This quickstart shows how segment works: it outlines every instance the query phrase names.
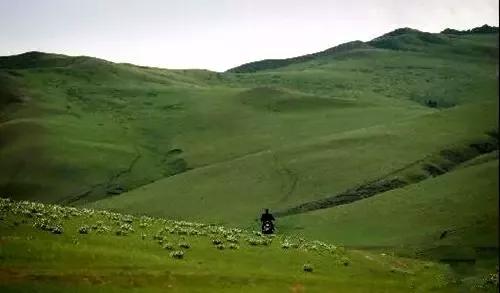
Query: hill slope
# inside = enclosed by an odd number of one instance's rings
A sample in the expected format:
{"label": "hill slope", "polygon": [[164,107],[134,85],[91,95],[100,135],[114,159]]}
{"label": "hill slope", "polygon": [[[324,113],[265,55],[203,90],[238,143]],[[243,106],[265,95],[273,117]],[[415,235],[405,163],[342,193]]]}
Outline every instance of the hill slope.
{"label": "hill slope", "polygon": [[[117,197],[101,200],[92,205],[96,207],[158,215],[168,215],[182,218],[216,222],[250,224],[262,207],[268,207],[273,210],[286,208],[311,200],[320,199],[373,180],[408,169],[406,176],[411,177],[432,175],[422,167],[414,170],[412,166],[436,153],[456,146],[460,146],[487,138],[486,132],[493,129],[496,124],[496,104],[484,104],[458,107],[394,123],[353,130],[316,138],[306,142],[263,151],[229,161],[194,169],[187,172],[163,179]],[[466,118],[474,119],[474,123],[463,127],[456,127]],[[226,213],[229,205],[231,211]],[[427,163],[434,163],[432,159]]]}
{"label": "hill slope", "polygon": [[[99,59],[32,52],[0,58],[0,194],[19,200],[31,200],[233,226],[258,229],[257,217],[263,208],[270,208],[278,217],[278,232],[331,241],[362,249],[348,252],[355,265],[344,273],[331,266],[333,259],[314,256],[309,252],[285,254],[275,245],[268,252],[245,250],[243,259],[230,253],[214,257],[211,245],[184,235],[174,241],[190,239],[199,249],[192,249],[196,257],[181,264],[167,262],[176,286],[197,290],[197,285],[217,288],[226,283],[228,290],[249,284],[258,290],[275,286],[279,290],[290,287],[290,277],[309,289],[322,291],[324,284],[351,291],[386,285],[387,290],[401,291],[417,283],[422,292],[432,288],[454,290],[472,280],[465,276],[483,276],[497,266],[498,172],[498,32],[485,28],[458,33],[448,30],[438,35],[403,28],[365,43],[356,41],[310,55],[283,60],[270,60],[244,65],[224,73],[201,70],[171,70],[114,63]],[[85,244],[75,249],[71,233],[55,241],[44,232],[33,233],[29,220],[13,209],[3,209],[9,220],[0,222],[2,262],[0,274],[12,279],[41,278],[49,291],[69,279],[104,280],[103,290],[115,289],[126,283],[153,284],[151,291],[160,288],[166,256],[139,238],[122,242],[122,250],[115,251],[117,236],[78,238]],[[392,258],[388,263],[381,254],[397,254],[449,262],[463,283],[433,282],[421,261]],[[318,261],[318,274],[310,278],[292,270],[306,257]],[[135,273],[124,279],[109,272],[130,264]],[[352,277],[370,273],[375,279],[353,286]],[[76,232],[83,219],[66,219],[64,227]],[[447,268],[434,264],[429,272],[443,276],[452,272]],[[88,211],[49,207],[54,210],[89,216]],[[104,212],[110,226],[123,216]],[[31,282],[23,289],[10,282],[5,289],[31,290]],[[274,260],[269,268],[261,267],[268,257]],[[67,264],[80,264],[89,274]],[[36,251],[28,259],[22,256],[28,250]],[[78,283],[84,291],[94,287]],[[389,268],[403,261],[404,267]],[[203,274],[209,267],[215,274]],[[53,270],[43,270],[49,262]],[[37,205],[25,201],[19,205]],[[168,222],[160,219],[155,225]]]}
{"label": "hill slope", "polygon": [[4,292],[32,291],[63,292],[119,292],[125,289],[140,292],[257,292],[295,291],[322,292],[335,288],[336,292],[363,292],[370,291],[399,292],[407,290],[451,292],[458,290],[470,290],[479,286],[492,292],[496,288],[490,281],[491,271],[482,271],[472,278],[464,279],[452,272],[449,267],[438,263],[401,258],[387,253],[374,253],[347,249],[327,243],[285,236],[271,237],[259,236],[244,230],[189,222],[178,222],[165,219],[115,214],[104,211],[85,210],[27,202],[14,202],[0,199],[0,226],[1,238],[0,289]]}
{"label": "hill slope", "polygon": [[[410,29],[399,29],[366,43],[354,42],[302,58],[252,65],[252,73],[214,72],[199,70],[170,70],[113,63],[89,57],[73,57],[35,52],[0,58],[0,192],[13,198],[115,209],[121,211],[254,227],[254,219],[266,206],[283,215],[311,212],[319,202],[325,213],[338,210],[331,202],[354,191],[354,199],[365,201],[364,197],[385,198],[387,194],[400,194],[398,188],[424,185],[437,175],[452,172],[462,163],[471,164],[498,149],[498,142],[492,141],[491,133],[498,133],[498,99],[497,95],[498,33],[431,34]],[[485,192],[490,199],[496,192],[489,184]],[[471,186],[482,183],[471,173]],[[336,240],[348,242],[352,240],[346,234]],[[366,244],[377,238],[366,234]],[[490,212],[481,205],[478,214]],[[479,228],[466,237],[474,238]]]}
{"label": "hill slope", "polygon": [[[351,204],[280,218],[282,230],[289,233],[295,229],[308,236],[314,236],[320,239],[339,242],[349,246],[385,246],[394,247],[403,245],[417,247],[452,246],[476,248],[498,248],[498,193],[498,158],[490,161],[458,169],[449,173],[402,188],[389,191],[368,199],[355,202]],[[449,231],[441,238],[441,233]]]}
{"label": "hill slope", "polygon": [[[0,58],[1,97],[0,153],[4,159],[0,163],[0,190],[16,198],[26,198],[69,203],[80,201],[86,202],[125,192],[159,179],[203,166],[229,161],[255,153],[294,145],[300,142],[319,139],[337,133],[390,123],[433,112],[437,108],[494,100],[496,96],[496,59],[487,52],[496,51],[496,34],[462,35],[453,38],[439,35],[433,37],[447,39],[445,54],[436,49],[432,40],[427,44],[425,38],[413,45],[422,50],[396,50],[389,48],[362,48],[338,50],[331,59],[329,54],[272,71],[249,74],[218,73],[203,71],[167,70],[112,63],[87,57],[71,57],[33,52],[15,56]],[[394,36],[384,36],[380,38],[412,39],[415,33],[402,30]],[[447,51],[459,48],[477,53],[456,58]],[[316,195],[314,190],[304,190],[304,194]],[[479,46],[488,50],[473,51]],[[276,189],[266,191],[275,194]]]}

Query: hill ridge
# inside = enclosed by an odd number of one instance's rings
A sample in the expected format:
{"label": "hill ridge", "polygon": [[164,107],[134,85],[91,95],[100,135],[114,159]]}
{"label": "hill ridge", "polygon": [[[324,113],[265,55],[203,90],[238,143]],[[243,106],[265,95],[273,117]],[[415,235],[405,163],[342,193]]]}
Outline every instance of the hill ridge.
{"label": "hill ridge", "polygon": [[343,43],[319,52],[293,57],[281,59],[266,59],[258,61],[249,62],[227,70],[226,72],[239,73],[249,73],[263,70],[276,69],[288,66],[294,64],[301,63],[313,60],[319,57],[329,56],[333,56],[337,53],[345,52],[351,50],[377,48],[392,49],[392,48],[380,43],[379,41],[394,37],[410,34],[415,34],[425,36],[428,40],[437,39],[439,38],[433,37],[440,34],[453,34],[498,33],[498,27],[491,27],[487,25],[483,25],[483,26],[464,31],[460,31],[448,29],[445,30],[440,33],[430,33],[407,27],[399,28],[375,38],[370,41],[365,42],[361,41],[354,41]]}
{"label": "hill ridge", "polygon": [[[282,68],[292,64],[307,62],[319,57],[332,56],[339,53],[357,49],[364,49],[377,48],[377,41],[390,37],[395,37],[407,34],[420,34],[429,36],[442,34],[447,35],[483,34],[498,33],[499,27],[486,25],[466,30],[459,30],[447,28],[439,33],[431,33],[422,31],[408,27],[398,28],[366,42],[358,40],[346,42],[326,49],[322,51],[293,57],[277,59],[266,59],[249,62],[226,70],[226,72],[237,73],[255,72],[262,70]],[[169,69],[165,68],[137,65],[127,62],[112,62],[100,58],[83,55],[78,55],[74,56],[65,54],[44,52],[35,50],[22,53],[4,56],[0,56],[0,68],[11,69],[30,67],[37,67],[54,66],[54,62],[60,61],[59,66],[67,66],[82,60],[91,60],[101,62],[126,65],[147,69]],[[198,70],[205,71],[205,69],[171,69],[174,71],[191,70],[196,71]],[[39,60],[48,58],[60,60]]]}

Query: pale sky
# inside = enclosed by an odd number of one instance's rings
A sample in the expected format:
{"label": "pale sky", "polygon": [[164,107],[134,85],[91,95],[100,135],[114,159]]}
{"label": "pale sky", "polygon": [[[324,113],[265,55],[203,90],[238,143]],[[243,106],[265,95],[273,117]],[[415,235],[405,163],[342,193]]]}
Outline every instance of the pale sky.
{"label": "pale sky", "polygon": [[409,27],[430,32],[438,32],[445,28],[467,29],[485,24],[498,26],[498,0],[343,0],[135,0],[0,0],[0,55],[9,55],[32,51],[93,56],[113,61],[168,68],[201,68],[221,71],[247,62],[270,58],[286,58],[320,51],[347,41],[359,40],[366,41],[400,27]]}

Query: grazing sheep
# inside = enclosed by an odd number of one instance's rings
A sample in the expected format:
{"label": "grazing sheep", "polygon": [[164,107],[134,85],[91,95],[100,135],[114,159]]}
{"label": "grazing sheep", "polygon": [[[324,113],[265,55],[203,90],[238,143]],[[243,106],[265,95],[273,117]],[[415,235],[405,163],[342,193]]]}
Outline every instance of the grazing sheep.
{"label": "grazing sheep", "polygon": [[171,243],[165,243],[163,247],[165,250],[172,250],[174,249],[174,245]]}
{"label": "grazing sheep", "polygon": [[186,242],[181,242],[180,244],[179,242],[179,247],[183,248],[188,249],[190,248],[190,244]]}
{"label": "grazing sheep", "polygon": [[307,263],[303,265],[303,270],[306,272],[313,272],[314,268],[311,264]]}
{"label": "grazing sheep", "polygon": [[184,252],[182,251],[174,251],[170,253],[170,256],[173,258],[178,259],[182,259],[184,256]]}
{"label": "grazing sheep", "polygon": [[219,239],[215,238],[217,239],[212,239],[212,242],[214,245],[218,245],[223,244],[223,241]]}
{"label": "grazing sheep", "polygon": [[90,230],[88,226],[83,226],[79,228],[79,233],[82,234],[88,234]]}
{"label": "grazing sheep", "polygon": [[236,236],[232,235],[228,235],[226,238],[227,242],[234,243],[238,243],[238,238],[237,240]]}
{"label": "grazing sheep", "polygon": [[283,249],[287,249],[291,247],[291,244],[288,242],[286,241],[282,243],[281,246]]}
{"label": "grazing sheep", "polygon": [[62,234],[63,232],[63,230],[62,226],[58,225],[56,225],[51,228],[51,232],[54,234]]}

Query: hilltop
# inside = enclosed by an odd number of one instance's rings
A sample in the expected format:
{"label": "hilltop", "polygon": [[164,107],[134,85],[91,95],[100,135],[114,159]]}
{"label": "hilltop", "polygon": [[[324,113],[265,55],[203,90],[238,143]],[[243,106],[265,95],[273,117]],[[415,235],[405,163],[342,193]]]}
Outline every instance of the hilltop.
{"label": "hilltop", "polygon": [[456,34],[460,35],[467,34],[485,34],[496,33],[500,32],[498,27],[493,27],[485,24],[485,25],[468,30],[459,30],[448,28],[442,31],[441,33],[448,34]]}
{"label": "hilltop", "polygon": [[463,39],[459,42],[452,42],[453,35],[467,35],[472,37],[483,34],[498,34],[498,27],[485,26],[462,31],[451,29],[445,29],[439,34],[435,34],[424,32],[410,28],[400,28],[385,34],[368,42],[356,41],[345,43],[325,50],[320,52],[286,59],[270,59],[248,63],[230,69],[226,72],[241,73],[247,73],[284,67],[294,64],[315,60],[320,60],[330,58],[342,58],[342,55],[351,52],[366,49],[387,49],[430,52],[437,53],[442,57],[450,58],[456,55],[466,55],[469,57],[479,51],[483,54],[487,52],[493,56],[498,52],[488,46],[478,46],[479,44],[466,43],[467,39]]}

